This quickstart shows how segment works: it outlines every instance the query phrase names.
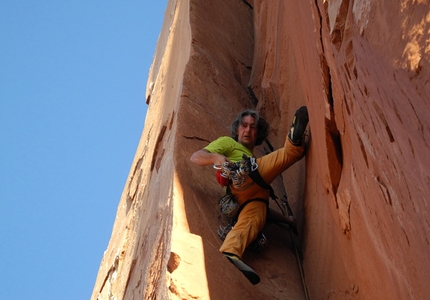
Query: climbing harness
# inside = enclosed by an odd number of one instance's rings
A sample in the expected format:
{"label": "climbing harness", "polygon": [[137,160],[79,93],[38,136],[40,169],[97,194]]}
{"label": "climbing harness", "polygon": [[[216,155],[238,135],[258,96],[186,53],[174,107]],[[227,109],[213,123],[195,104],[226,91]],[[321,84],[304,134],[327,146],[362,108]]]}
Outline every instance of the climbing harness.
{"label": "climbing harness", "polygon": [[[257,198],[251,199],[240,205],[237,202],[236,196],[232,194],[230,188],[228,187],[225,195],[219,200],[220,211],[224,221],[217,231],[219,238],[224,241],[226,236],[234,226],[242,209],[248,204],[255,201],[265,202],[268,207],[268,203],[265,199]],[[235,188],[240,188],[245,181],[248,175],[253,178],[257,172],[258,166],[254,157],[248,157],[247,155],[243,154],[241,161],[235,163],[231,162],[226,162],[221,165],[215,165],[214,168],[221,171],[221,176],[229,180]],[[257,237],[247,248],[252,251],[257,252],[261,251],[268,243],[267,239],[264,234],[265,233],[260,232]]]}

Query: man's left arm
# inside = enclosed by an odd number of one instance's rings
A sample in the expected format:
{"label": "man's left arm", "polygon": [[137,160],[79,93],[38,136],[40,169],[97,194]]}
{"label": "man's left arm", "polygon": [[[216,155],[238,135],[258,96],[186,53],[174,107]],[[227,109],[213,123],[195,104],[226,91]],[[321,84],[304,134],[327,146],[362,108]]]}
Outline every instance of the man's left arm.
{"label": "man's left arm", "polygon": [[226,162],[229,162],[229,159],[223,155],[218,153],[212,153],[205,149],[201,149],[193,153],[193,154],[190,159],[191,161],[192,162],[200,166],[204,166],[212,164],[213,165],[223,165],[225,161]]}

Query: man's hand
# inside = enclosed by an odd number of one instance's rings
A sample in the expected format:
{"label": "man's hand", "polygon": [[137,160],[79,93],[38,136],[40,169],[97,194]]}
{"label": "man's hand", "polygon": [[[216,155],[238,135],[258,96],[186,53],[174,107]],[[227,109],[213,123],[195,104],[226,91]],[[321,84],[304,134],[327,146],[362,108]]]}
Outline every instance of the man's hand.
{"label": "man's hand", "polygon": [[217,153],[213,153],[213,158],[212,158],[214,162],[213,164],[216,165],[218,165],[222,167],[223,166],[225,162],[230,162],[230,160],[226,157],[222,155]]}

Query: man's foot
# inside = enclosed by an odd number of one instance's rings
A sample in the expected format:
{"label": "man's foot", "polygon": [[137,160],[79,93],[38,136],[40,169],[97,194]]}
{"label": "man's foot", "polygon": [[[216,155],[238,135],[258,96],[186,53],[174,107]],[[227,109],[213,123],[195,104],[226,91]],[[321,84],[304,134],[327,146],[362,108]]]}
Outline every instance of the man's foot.
{"label": "man's foot", "polygon": [[303,136],[306,130],[307,125],[309,120],[308,114],[306,106],[302,106],[297,110],[293,119],[293,120],[290,131],[288,134],[288,138],[292,144],[297,146],[301,146],[303,140]]}
{"label": "man's foot", "polygon": [[227,259],[239,269],[252,284],[257,284],[260,282],[260,278],[256,272],[250,267],[243,262],[240,258],[235,255],[224,253],[223,253]]}
{"label": "man's foot", "polygon": [[272,222],[285,228],[286,227],[281,225],[288,225],[288,227],[292,229],[295,234],[298,234],[297,227],[297,221],[293,215],[291,215],[285,216],[272,209],[269,209],[267,219],[267,221]]}

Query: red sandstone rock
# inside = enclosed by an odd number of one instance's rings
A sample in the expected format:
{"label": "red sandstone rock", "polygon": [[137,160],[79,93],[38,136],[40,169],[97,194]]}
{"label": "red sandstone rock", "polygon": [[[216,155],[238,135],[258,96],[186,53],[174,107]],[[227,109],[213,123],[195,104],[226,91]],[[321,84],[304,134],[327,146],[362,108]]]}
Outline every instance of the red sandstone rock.
{"label": "red sandstone rock", "polygon": [[261,276],[261,283],[253,287],[217,250],[221,243],[216,235],[218,225],[217,200],[223,192],[214,178],[214,169],[194,166],[189,161],[190,155],[220,135],[228,134],[227,127],[240,109],[255,106],[271,124],[270,141],[276,148],[282,146],[295,109],[304,104],[308,106],[310,117],[310,146],[306,158],[283,174],[283,181],[273,184],[280,195],[285,184],[291,206],[298,220],[306,282],[311,299],[430,299],[430,245],[429,200],[430,172],[429,148],[430,50],[429,45],[430,21],[428,0],[407,1],[371,0],[296,1],[290,0],[252,1],[172,1],[168,3],[164,23],[149,76],[147,94],[148,112],[142,137],[119,206],[110,242],[102,261],[91,299],[293,299],[305,299],[292,241],[288,231],[273,225],[266,226],[270,246],[261,254],[247,253],[244,258]]}

